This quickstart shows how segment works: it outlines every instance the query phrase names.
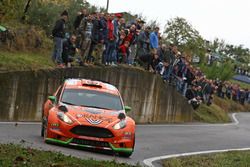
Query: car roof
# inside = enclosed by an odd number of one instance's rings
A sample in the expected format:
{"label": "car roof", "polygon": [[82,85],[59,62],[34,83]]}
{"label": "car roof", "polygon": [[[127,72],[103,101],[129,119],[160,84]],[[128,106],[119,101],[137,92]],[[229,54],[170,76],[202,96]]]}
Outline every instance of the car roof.
{"label": "car roof", "polygon": [[120,95],[118,89],[114,86],[108,83],[101,81],[87,79],[83,79],[79,78],[80,79],[69,79],[65,80],[64,85],[65,85],[65,89],[78,89],[93,90],[102,92],[109,93],[117,95]]}

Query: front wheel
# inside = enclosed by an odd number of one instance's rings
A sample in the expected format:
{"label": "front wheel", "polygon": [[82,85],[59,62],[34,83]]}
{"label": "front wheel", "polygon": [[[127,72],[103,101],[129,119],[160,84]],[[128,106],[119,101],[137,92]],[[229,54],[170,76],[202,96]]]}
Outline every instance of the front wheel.
{"label": "front wheel", "polygon": [[48,128],[47,130],[48,125],[48,122],[47,121],[43,121],[41,130],[41,134],[44,139],[45,143],[46,141]]}
{"label": "front wheel", "polygon": [[44,137],[44,122],[42,120],[41,131],[41,137]]}
{"label": "front wheel", "polygon": [[127,157],[127,158],[131,156],[133,153],[135,145],[135,139],[134,137],[133,144],[133,148],[131,152],[119,152],[119,156],[123,157]]}
{"label": "front wheel", "polygon": [[119,156],[128,158],[129,157],[132,155],[133,151],[131,152],[127,153],[129,152],[119,152]]}

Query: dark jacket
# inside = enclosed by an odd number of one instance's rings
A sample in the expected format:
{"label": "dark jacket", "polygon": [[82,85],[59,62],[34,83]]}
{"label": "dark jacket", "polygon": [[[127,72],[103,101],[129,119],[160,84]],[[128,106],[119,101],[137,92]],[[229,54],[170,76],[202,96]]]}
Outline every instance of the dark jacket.
{"label": "dark jacket", "polygon": [[76,29],[80,26],[82,19],[86,16],[83,14],[79,15],[78,15],[75,20],[73,24],[75,29]]}
{"label": "dark jacket", "polygon": [[187,78],[186,83],[187,81],[188,85],[192,85],[192,83],[195,78],[195,77],[191,71],[189,70],[191,69],[187,69],[186,78]]}
{"label": "dark jacket", "polygon": [[186,94],[187,95],[185,95],[188,100],[190,100],[196,97],[194,91],[193,92],[192,88],[188,89],[187,88]]}
{"label": "dark jacket", "polygon": [[150,52],[150,48],[149,37],[150,34],[147,32],[142,31],[138,37],[137,43],[138,53],[138,57],[140,57],[145,55],[149,53]]}
{"label": "dark jacket", "polygon": [[107,20],[105,18],[101,18],[100,21],[101,28],[100,33],[100,40],[104,40],[105,43],[107,40],[108,31],[107,26]]}
{"label": "dark jacket", "polygon": [[100,33],[101,27],[100,20],[95,19],[91,22],[93,23],[92,34],[91,38],[92,42],[96,43],[97,44],[100,40]]}
{"label": "dark jacket", "polygon": [[65,36],[65,20],[64,19],[60,19],[58,20],[57,20],[55,25],[52,31],[53,38],[54,37],[64,38]]}
{"label": "dark jacket", "polygon": [[176,60],[175,55],[169,48],[166,53],[166,56],[168,61],[170,65],[173,65],[175,61]]}
{"label": "dark jacket", "polygon": [[74,56],[76,52],[76,47],[75,45],[71,43],[70,39],[69,38],[68,40],[64,41],[63,46],[63,50],[62,54],[63,62],[66,63],[70,62],[69,58],[71,57],[75,57]]}

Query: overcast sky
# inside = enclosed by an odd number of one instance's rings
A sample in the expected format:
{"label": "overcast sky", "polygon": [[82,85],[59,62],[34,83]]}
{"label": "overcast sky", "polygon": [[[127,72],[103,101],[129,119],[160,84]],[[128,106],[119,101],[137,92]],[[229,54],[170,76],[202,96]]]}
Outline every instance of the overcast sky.
{"label": "overcast sky", "polygon": [[[216,37],[223,39],[228,43],[236,45],[242,44],[246,47],[250,48],[250,1],[248,0],[110,0],[110,5],[109,12],[118,12],[129,11],[134,14],[138,14],[142,13],[148,20],[155,19],[160,23],[162,28],[163,28],[166,23],[166,21],[177,16],[185,18],[188,22],[192,24],[195,29],[198,30],[203,37],[208,40],[212,40]],[[97,6],[106,7],[107,0],[86,0],[90,3]]]}

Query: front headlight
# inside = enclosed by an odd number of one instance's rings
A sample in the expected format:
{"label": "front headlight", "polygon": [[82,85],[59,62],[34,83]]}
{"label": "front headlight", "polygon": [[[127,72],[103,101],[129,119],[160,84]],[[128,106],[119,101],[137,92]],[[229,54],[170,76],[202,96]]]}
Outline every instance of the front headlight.
{"label": "front headlight", "polygon": [[58,112],[57,115],[60,120],[68,124],[72,124],[73,122],[67,115],[62,112]]}
{"label": "front headlight", "polygon": [[126,127],[126,119],[124,119],[122,120],[113,126],[114,129],[117,130],[122,129]]}

